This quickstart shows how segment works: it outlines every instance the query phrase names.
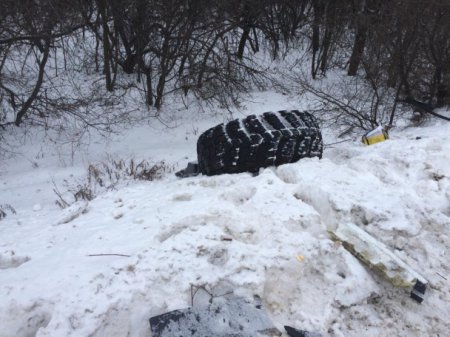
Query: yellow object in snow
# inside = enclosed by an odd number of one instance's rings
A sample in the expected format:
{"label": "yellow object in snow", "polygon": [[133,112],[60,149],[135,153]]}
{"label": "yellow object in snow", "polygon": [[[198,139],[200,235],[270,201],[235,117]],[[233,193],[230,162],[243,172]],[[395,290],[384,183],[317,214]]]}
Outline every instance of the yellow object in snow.
{"label": "yellow object in snow", "polygon": [[386,129],[381,126],[378,126],[377,128],[371,131],[370,131],[363,136],[362,137],[362,142],[367,145],[370,145],[384,141],[390,138],[389,137],[389,136],[386,130]]}
{"label": "yellow object in snow", "polygon": [[426,279],[414,270],[402,260],[383,243],[353,223],[340,223],[335,230],[329,230],[331,238],[335,241],[341,242],[344,248],[365,264],[371,269],[377,272],[387,279],[395,286],[405,288],[410,291],[410,296],[419,303],[423,301],[428,282]]}

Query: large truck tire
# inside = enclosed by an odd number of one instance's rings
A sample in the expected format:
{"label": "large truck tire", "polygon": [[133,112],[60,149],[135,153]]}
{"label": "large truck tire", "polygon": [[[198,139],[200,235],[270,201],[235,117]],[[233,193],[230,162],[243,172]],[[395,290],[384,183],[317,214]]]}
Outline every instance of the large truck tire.
{"label": "large truck tire", "polygon": [[289,111],[267,112],[259,116],[250,115],[243,119],[238,119],[218,125],[205,131],[198,139],[197,146],[198,163],[200,172],[209,176],[227,173],[256,172],[261,168],[295,162],[305,157],[322,157],[323,143],[319,126],[315,117],[309,113],[293,110]]}

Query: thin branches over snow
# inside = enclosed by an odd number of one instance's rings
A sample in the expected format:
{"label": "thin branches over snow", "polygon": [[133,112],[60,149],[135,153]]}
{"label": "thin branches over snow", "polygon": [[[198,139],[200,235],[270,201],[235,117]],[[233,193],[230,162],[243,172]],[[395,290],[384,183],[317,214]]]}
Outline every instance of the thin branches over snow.
{"label": "thin branches over snow", "polygon": [[315,111],[324,124],[345,130],[350,129],[369,130],[379,125],[392,125],[394,120],[393,110],[395,114],[396,109],[395,92],[379,83],[374,81],[364,80],[358,77],[350,77],[340,74],[333,73],[334,79],[331,81],[320,80],[312,82],[308,80],[306,76],[300,72],[292,72],[286,75],[295,87],[296,92],[300,94],[306,94],[307,99],[311,101],[311,110]]}
{"label": "thin branches over snow", "polygon": [[[253,89],[273,85],[267,80],[266,69],[255,55],[259,53],[275,59],[307,49],[308,56],[304,61],[310,71],[301,83],[316,97],[353,117],[357,126],[365,128],[385,121],[385,114],[389,114],[389,125],[393,122],[398,106],[392,102],[410,98],[438,107],[450,104],[450,5],[448,1],[434,0],[426,2],[397,0],[385,2],[371,0],[360,2],[346,0],[338,2],[319,0],[231,0],[224,1],[186,0],[125,0],[51,1],[27,2],[5,0],[0,2],[0,138],[4,129],[13,126],[40,126],[51,128],[65,117],[67,122],[108,133],[115,122],[129,122],[128,115],[136,110],[147,112],[147,116],[158,116],[168,97],[179,95],[186,101],[191,98],[227,109],[239,105],[243,94]],[[362,89],[355,97],[367,102],[354,107],[319,89],[313,80],[318,80],[337,70],[359,80],[344,80],[346,92]],[[356,86],[355,81],[367,83]]]}

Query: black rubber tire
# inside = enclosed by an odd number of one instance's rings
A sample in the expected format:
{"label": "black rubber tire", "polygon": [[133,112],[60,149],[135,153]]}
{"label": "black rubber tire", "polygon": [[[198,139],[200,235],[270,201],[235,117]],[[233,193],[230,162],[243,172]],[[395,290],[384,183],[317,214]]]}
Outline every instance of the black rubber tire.
{"label": "black rubber tire", "polygon": [[296,110],[290,111],[267,112],[259,116],[251,115],[243,119],[238,119],[218,125],[209,129],[200,135],[197,144],[198,163],[200,172],[209,176],[226,173],[256,172],[261,168],[295,162],[306,157],[322,157],[323,143],[319,126],[314,116],[307,112],[300,112]]}

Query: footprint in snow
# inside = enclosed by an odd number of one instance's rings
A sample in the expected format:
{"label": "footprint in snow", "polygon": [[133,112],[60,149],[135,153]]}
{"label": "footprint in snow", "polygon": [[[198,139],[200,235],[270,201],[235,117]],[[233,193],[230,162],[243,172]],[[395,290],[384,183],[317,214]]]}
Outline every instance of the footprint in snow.
{"label": "footprint in snow", "polygon": [[224,200],[229,201],[233,203],[237,206],[242,205],[249,201],[256,193],[258,188],[254,187],[241,186],[239,187],[235,187],[226,191],[220,195],[220,198]]}
{"label": "footprint in snow", "polygon": [[183,193],[181,194],[177,194],[173,196],[172,200],[175,201],[191,201],[193,196],[191,194],[187,193]]}

